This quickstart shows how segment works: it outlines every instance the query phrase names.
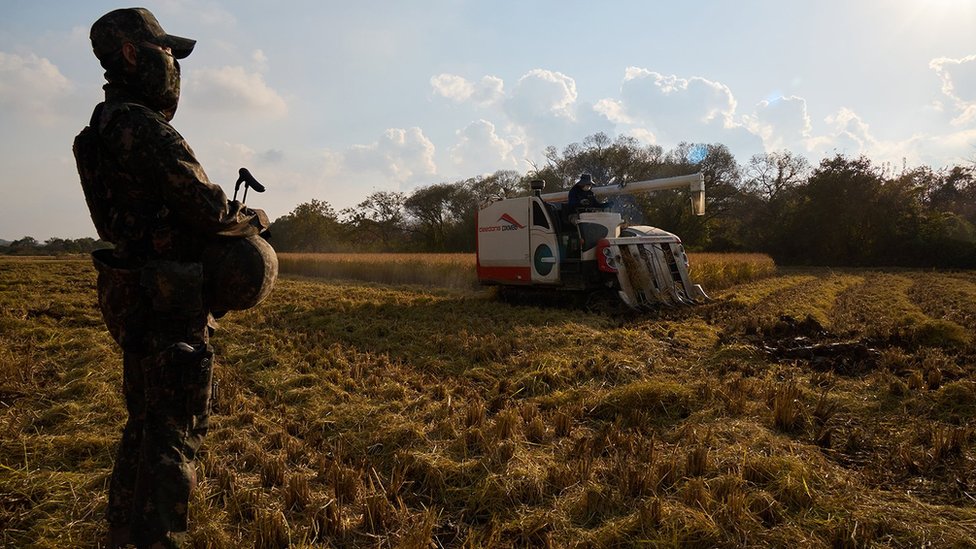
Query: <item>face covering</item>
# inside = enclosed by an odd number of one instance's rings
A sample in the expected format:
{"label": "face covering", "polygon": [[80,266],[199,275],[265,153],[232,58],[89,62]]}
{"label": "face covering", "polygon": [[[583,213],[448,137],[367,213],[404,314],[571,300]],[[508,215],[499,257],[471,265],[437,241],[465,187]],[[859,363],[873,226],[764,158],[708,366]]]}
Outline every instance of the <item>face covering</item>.
{"label": "face covering", "polygon": [[180,67],[178,61],[170,54],[142,44],[139,48],[137,67],[137,73],[130,78],[135,90],[150,107],[164,114],[167,121],[171,120],[175,114],[180,96]]}

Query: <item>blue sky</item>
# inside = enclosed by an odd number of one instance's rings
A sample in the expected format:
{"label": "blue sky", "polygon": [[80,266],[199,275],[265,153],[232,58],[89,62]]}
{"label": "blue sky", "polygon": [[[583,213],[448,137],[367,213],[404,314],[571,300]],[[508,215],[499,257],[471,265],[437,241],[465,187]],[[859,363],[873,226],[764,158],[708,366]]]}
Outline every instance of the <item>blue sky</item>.
{"label": "blue sky", "polygon": [[[193,55],[183,61],[183,99],[173,124],[192,145],[211,179],[231,193],[238,168],[245,165],[270,189],[263,195],[249,195],[249,205],[266,209],[272,219],[315,197],[339,209],[354,205],[375,190],[404,190],[507,168],[527,172],[549,144],[561,148],[600,130],[614,136],[625,134],[668,148],[682,141],[726,143],[741,164],[757,153],[787,148],[814,163],[839,151],[896,166],[926,164],[937,168],[976,161],[976,2],[965,0],[700,1],[696,2],[532,0],[344,1],[168,0],[145,3],[169,33],[199,40]],[[92,21],[119,4],[98,1],[0,0],[0,167],[0,239],[94,236],[71,156],[70,144],[101,97],[102,71],[91,52],[88,33]]]}

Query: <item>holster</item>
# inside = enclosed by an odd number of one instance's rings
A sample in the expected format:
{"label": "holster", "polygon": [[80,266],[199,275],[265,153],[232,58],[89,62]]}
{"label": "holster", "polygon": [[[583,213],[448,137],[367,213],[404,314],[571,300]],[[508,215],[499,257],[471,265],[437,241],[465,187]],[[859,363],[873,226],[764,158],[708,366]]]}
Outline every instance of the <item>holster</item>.
{"label": "holster", "polygon": [[209,425],[209,418],[211,413],[213,370],[213,348],[207,344],[191,345],[180,341],[167,347],[157,354],[149,372],[149,387],[150,405],[160,412],[182,425],[176,425],[191,431],[205,432]]}

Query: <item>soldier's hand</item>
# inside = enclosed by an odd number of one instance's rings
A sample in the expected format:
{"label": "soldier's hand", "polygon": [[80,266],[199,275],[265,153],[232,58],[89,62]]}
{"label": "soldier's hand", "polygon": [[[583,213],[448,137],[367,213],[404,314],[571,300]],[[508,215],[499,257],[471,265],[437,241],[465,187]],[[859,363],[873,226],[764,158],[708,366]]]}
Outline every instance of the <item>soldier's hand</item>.
{"label": "soldier's hand", "polygon": [[246,212],[250,215],[253,215],[251,224],[259,229],[259,233],[267,230],[270,226],[270,222],[268,217],[264,210],[246,208]]}

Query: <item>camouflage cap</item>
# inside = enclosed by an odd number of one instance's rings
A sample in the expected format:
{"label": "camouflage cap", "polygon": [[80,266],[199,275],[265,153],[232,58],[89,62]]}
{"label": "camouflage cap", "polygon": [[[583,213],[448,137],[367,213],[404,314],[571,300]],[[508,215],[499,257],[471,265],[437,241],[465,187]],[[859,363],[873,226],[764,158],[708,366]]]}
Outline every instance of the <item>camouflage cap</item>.
{"label": "camouflage cap", "polygon": [[127,8],[112,11],[99,18],[92,26],[90,36],[94,53],[98,59],[104,61],[120,50],[124,42],[140,43],[147,42],[171,49],[174,57],[180,59],[187,57],[192,51],[196,41],[190,39],[167,34],[150,11],[144,8]]}

